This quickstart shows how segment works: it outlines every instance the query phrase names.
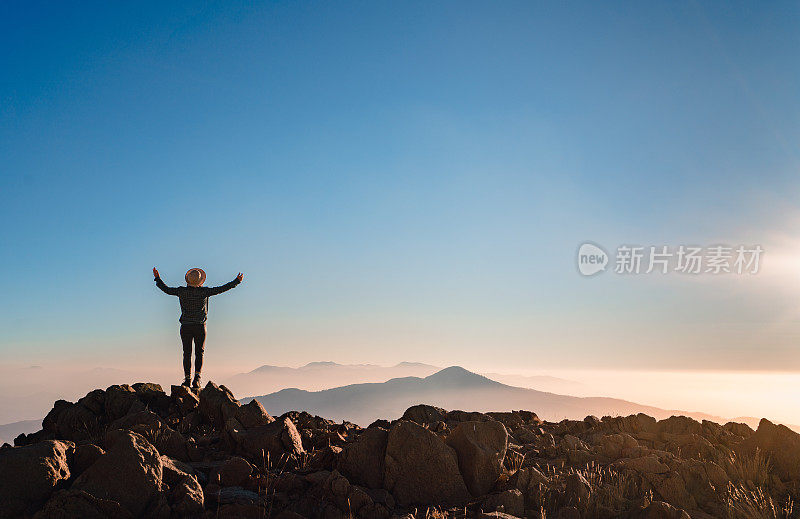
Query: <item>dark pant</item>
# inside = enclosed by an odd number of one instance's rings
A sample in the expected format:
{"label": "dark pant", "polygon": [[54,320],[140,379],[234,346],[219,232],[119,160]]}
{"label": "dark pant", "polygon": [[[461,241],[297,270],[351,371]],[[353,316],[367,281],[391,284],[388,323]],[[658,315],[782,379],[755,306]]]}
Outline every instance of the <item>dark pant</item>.
{"label": "dark pant", "polygon": [[185,376],[188,377],[191,375],[191,363],[192,341],[194,341],[195,349],[195,373],[199,374],[201,371],[203,359],[204,344],[206,336],[206,324],[182,324],[180,328],[180,335],[183,345],[183,364]]}

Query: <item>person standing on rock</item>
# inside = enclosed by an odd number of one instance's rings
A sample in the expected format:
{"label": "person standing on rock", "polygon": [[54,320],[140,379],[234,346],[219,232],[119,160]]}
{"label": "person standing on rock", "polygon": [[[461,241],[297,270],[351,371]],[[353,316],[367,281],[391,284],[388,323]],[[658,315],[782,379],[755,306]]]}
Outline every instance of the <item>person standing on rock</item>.
{"label": "person standing on rock", "polygon": [[181,309],[180,324],[180,335],[183,346],[183,363],[185,379],[182,385],[190,386],[192,342],[194,341],[195,355],[195,376],[191,383],[191,387],[196,388],[200,387],[208,307],[208,297],[220,294],[237,286],[244,279],[241,271],[233,281],[217,287],[206,287],[202,286],[206,278],[205,272],[199,268],[192,268],[187,271],[185,277],[187,287],[168,287],[161,279],[158,271],[154,266],[153,270],[156,286],[166,294],[178,296]]}

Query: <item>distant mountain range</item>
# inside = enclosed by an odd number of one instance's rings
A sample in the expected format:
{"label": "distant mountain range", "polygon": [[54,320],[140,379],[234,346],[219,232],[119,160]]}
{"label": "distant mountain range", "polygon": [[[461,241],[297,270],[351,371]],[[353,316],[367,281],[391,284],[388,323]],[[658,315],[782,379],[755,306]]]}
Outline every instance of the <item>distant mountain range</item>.
{"label": "distant mountain range", "polygon": [[[291,410],[304,410],[310,413],[338,420],[346,420],[365,426],[379,418],[399,418],[408,407],[422,403],[438,406],[450,410],[457,409],[481,411],[527,410],[534,411],[540,418],[550,421],[558,421],[565,418],[581,419],[589,415],[628,415],[641,412],[660,419],[675,415],[685,415],[700,420],[706,419],[724,423],[727,419],[703,413],[663,409],[614,398],[596,397],[575,397],[506,385],[454,365],[423,377],[410,376],[392,379],[381,383],[361,383],[317,391],[285,389],[269,394],[255,397],[271,414],[278,415]],[[243,399],[243,403],[251,401],[251,397]]]}
{"label": "distant mountain range", "polygon": [[4,443],[8,443],[13,445],[13,441],[19,434],[36,432],[42,428],[42,420],[27,420],[8,424],[0,425],[0,446]]}
{"label": "distant mountain range", "polygon": [[383,382],[393,378],[413,376],[424,377],[439,371],[440,367],[414,362],[402,362],[393,366],[382,366],[371,364],[340,364],[335,362],[326,361],[322,362],[313,362],[297,368],[268,365],[261,366],[249,372],[235,375],[222,382],[237,395],[265,394],[287,388],[298,388],[314,391],[332,388],[354,383]]}

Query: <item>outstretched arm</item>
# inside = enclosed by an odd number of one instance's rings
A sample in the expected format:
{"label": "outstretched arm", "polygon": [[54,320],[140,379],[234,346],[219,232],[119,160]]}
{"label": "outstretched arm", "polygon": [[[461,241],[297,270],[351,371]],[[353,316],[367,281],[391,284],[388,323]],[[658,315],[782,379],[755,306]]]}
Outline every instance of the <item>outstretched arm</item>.
{"label": "outstretched arm", "polygon": [[243,278],[243,274],[239,273],[237,277],[232,281],[221,286],[211,287],[207,290],[209,295],[216,295],[222,293],[235,287],[241,282]]}
{"label": "outstretched arm", "polygon": [[153,272],[156,284],[156,286],[164,292],[169,295],[178,295],[178,289],[173,287],[169,287],[162,281],[158,272],[154,266]]}

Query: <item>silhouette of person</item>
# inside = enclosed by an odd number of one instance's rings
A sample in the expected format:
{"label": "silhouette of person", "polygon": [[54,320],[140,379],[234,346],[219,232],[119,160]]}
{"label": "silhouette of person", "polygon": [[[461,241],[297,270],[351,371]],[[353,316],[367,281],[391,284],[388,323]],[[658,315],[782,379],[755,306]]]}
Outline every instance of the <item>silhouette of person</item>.
{"label": "silhouette of person", "polygon": [[183,363],[185,378],[182,385],[190,386],[192,342],[194,342],[195,356],[195,376],[191,383],[192,388],[200,388],[206,328],[206,324],[208,309],[208,300],[210,296],[220,294],[237,286],[244,279],[241,271],[233,281],[217,287],[206,287],[202,286],[206,278],[205,272],[199,268],[192,268],[187,271],[185,277],[187,285],[178,287],[168,287],[161,279],[158,271],[154,266],[153,270],[156,286],[166,294],[178,296],[181,309],[180,324],[180,335],[183,347]]}

